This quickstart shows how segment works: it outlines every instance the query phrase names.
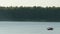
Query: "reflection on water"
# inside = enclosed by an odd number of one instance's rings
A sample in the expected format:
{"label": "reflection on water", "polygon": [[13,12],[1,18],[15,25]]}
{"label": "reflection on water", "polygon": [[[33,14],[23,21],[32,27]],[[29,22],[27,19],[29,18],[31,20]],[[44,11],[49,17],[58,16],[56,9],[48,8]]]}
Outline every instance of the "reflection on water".
{"label": "reflection on water", "polygon": [[[60,23],[58,22],[5,22],[7,21],[3,22],[1,20],[0,25],[0,34],[59,34],[60,32]],[[47,28],[49,27],[53,27],[55,29],[52,31],[48,31]]]}

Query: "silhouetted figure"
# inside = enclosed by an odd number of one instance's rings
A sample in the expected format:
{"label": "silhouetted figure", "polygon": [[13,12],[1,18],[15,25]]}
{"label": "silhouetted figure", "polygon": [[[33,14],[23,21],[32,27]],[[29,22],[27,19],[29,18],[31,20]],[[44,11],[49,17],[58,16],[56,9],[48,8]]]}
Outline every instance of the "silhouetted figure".
{"label": "silhouetted figure", "polygon": [[54,29],[50,27],[48,28],[46,29],[48,30],[52,30]]}

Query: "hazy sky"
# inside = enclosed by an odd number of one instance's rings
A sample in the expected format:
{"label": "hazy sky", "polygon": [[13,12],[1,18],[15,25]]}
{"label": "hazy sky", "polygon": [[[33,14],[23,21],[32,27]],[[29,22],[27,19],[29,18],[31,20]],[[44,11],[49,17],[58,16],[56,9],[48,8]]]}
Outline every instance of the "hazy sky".
{"label": "hazy sky", "polygon": [[56,6],[60,7],[60,0],[0,0],[0,6],[45,6],[43,7],[48,6]]}

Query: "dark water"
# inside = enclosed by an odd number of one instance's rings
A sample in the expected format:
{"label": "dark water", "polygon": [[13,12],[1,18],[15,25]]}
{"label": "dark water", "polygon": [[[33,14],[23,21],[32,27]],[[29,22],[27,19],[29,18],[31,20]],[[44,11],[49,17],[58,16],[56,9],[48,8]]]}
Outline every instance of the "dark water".
{"label": "dark water", "polygon": [[[2,22],[1,20],[0,25],[0,34],[59,34],[60,32],[60,22],[12,22],[6,21]],[[53,27],[54,29],[55,30],[48,31],[47,28],[49,27]]]}

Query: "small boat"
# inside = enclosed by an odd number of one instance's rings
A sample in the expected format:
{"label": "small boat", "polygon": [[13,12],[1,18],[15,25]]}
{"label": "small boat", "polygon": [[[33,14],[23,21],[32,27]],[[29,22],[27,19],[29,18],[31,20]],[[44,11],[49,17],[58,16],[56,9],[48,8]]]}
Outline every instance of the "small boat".
{"label": "small boat", "polygon": [[47,30],[54,30],[52,29],[54,28],[51,27],[47,28]]}

